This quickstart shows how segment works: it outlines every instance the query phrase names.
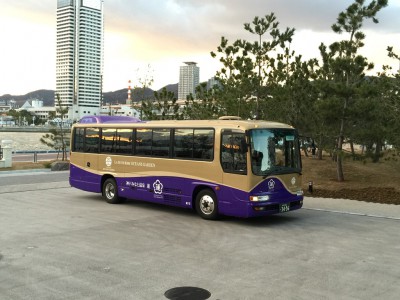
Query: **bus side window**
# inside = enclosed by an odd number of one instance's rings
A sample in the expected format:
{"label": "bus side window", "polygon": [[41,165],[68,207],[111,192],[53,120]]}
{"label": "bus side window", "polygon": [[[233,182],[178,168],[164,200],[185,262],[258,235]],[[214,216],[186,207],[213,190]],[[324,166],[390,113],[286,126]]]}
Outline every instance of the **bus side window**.
{"label": "bus side window", "polygon": [[221,154],[221,159],[222,167],[224,171],[232,172],[233,170],[233,154],[230,147],[231,147],[230,140],[230,136],[227,135],[223,135],[222,137]]}
{"label": "bus side window", "polygon": [[152,129],[137,129],[136,134],[135,148],[136,152],[135,155],[139,155],[149,156],[151,155],[152,137]]}
{"label": "bus side window", "polygon": [[194,159],[205,160],[213,160],[214,140],[214,131],[211,129],[195,129],[194,132],[193,156]]}
{"label": "bus side window", "polygon": [[170,143],[170,129],[153,129],[152,144],[152,156],[159,157],[168,157],[169,155]]}
{"label": "bus side window", "polygon": [[97,153],[99,152],[100,140],[100,132],[99,128],[86,128],[85,141],[85,152],[93,153]]}
{"label": "bus side window", "polygon": [[235,133],[233,142],[234,160],[234,170],[237,172],[246,172],[247,166],[247,161],[246,157],[247,151],[247,145],[246,143],[244,134],[236,134]]}
{"label": "bus side window", "polygon": [[75,128],[74,130],[73,147],[73,151],[78,152],[84,152],[84,139],[85,135],[84,128]]}
{"label": "bus side window", "polygon": [[246,157],[247,149],[247,145],[245,141],[245,135],[240,133],[231,133],[222,133],[221,156],[221,163],[222,167],[225,172],[234,173],[247,174],[247,161]]}
{"label": "bus side window", "polygon": [[115,147],[116,143],[116,128],[110,128],[112,129],[104,128],[102,130],[101,141],[100,152],[103,153],[114,153],[116,149]]}
{"label": "bus side window", "polygon": [[128,155],[132,155],[133,147],[133,142],[132,144],[133,139],[133,135],[134,131],[131,129],[117,129],[116,142],[116,153],[119,154]]}
{"label": "bus side window", "polygon": [[193,134],[194,130],[192,129],[175,129],[174,132],[173,154],[173,158],[177,158],[190,159],[193,157]]}

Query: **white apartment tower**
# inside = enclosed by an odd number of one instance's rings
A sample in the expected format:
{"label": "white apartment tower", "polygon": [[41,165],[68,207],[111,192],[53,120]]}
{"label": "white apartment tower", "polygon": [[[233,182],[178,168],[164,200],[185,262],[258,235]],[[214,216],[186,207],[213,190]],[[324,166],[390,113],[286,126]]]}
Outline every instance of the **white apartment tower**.
{"label": "white apartment tower", "polygon": [[181,66],[180,69],[180,74],[178,88],[178,99],[181,100],[185,100],[188,95],[192,94],[195,99],[195,89],[199,84],[199,67],[197,67],[195,62],[185,62],[186,66]]}
{"label": "white apartment tower", "polygon": [[[57,0],[57,50],[56,73],[56,91],[60,96],[62,107],[69,107],[68,118],[74,122],[86,115],[99,115],[102,102],[103,50],[103,31],[104,26],[103,7],[103,0]],[[55,104],[57,107],[57,95],[55,98]]]}

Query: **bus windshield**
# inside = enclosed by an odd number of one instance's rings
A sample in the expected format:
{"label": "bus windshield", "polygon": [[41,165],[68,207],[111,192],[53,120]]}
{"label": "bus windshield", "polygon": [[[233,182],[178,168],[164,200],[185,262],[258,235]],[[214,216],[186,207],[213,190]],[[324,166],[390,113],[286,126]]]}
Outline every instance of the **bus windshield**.
{"label": "bus windshield", "polygon": [[250,138],[251,152],[251,163],[253,175],[268,176],[274,174],[284,174],[296,172],[301,173],[301,162],[298,135],[294,129],[281,129],[252,129],[249,134]]}

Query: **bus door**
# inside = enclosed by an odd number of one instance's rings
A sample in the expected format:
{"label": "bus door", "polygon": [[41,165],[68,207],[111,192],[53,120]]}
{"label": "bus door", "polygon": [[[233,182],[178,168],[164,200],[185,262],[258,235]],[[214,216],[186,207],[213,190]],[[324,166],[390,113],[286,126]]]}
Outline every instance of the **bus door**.
{"label": "bus door", "polygon": [[221,165],[223,172],[223,182],[225,186],[231,186],[235,187],[240,188],[245,186],[247,182],[247,178],[246,176],[248,171],[247,164],[247,157],[248,147],[246,141],[245,133],[243,131],[233,130],[223,130],[221,133],[221,143],[220,150],[221,148],[220,159]]}

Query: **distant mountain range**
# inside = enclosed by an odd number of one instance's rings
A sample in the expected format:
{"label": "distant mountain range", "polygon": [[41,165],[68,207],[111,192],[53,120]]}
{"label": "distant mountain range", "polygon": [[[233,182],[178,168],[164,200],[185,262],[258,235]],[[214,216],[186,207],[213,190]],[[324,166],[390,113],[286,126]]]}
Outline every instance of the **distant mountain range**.
{"label": "distant mountain range", "polygon": [[[42,100],[44,106],[54,106],[54,90],[43,90],[43,89],[28,93],[24,95],[16,96],[7,94],[0,96],[0,101],[5,100],[15,100],[19,108],[28,100]],[[103,103],[116,104],[122,104],[126,103],[128,88],[123,89],[111,92],[103,92]],[[140,101],[145,98],[145,99],[154,98],[154,89],[146,88],[144,93],[139,89],[132,89],[132,98],[133,102]],[[165,86],[166,90],[174,93],[176,98],[178,97],[178,83]],[[157,91],[161,91],[162,89]]]}

